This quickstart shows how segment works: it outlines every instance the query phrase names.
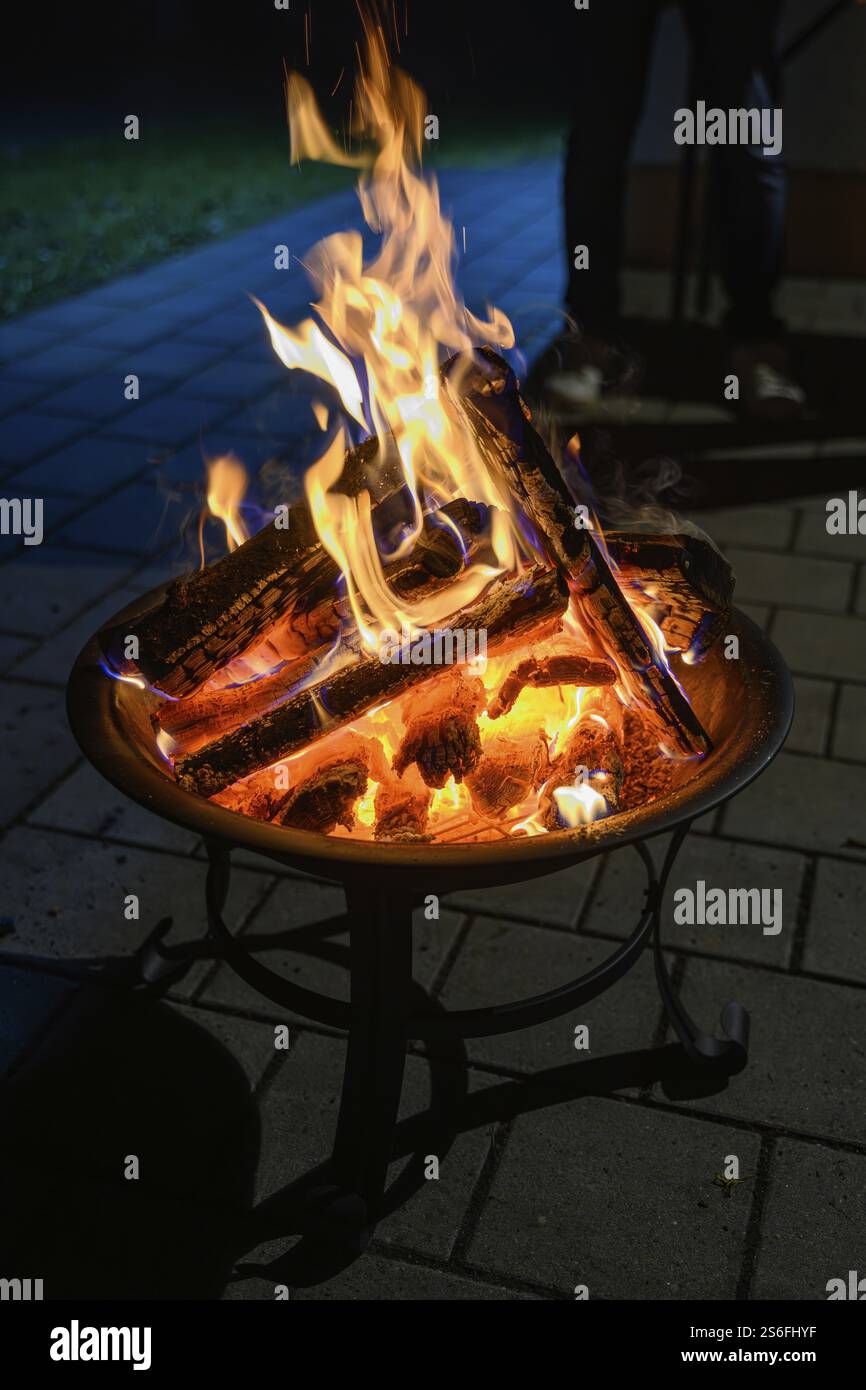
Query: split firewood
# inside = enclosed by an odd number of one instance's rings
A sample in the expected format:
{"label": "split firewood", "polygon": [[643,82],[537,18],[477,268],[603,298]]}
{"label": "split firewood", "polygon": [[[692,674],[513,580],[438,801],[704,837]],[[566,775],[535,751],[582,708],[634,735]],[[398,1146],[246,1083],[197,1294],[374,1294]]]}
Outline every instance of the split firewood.
{"label": "split firewood", "polygon": [[[185,789],[210,797],[240,778],[279,760],[431,677],[431,667],[382,661],[373,656],[358,660],[319,683],[292,696],[275,709],[175,762],[176,778]],[[449,620],[450,629],[486,631],[488,652],[507,651],[526,644],[529,637],[540,641],[558,630],[568,599],[561,580],[555,572],[539,567],[522,575],[495,580],[481,596]]]}
{"label": "split firewood", "polygon": [[556,653],[544,658],[527,657],[508,673],[487,706],[489,719],[496,720],[511,710],[524,687],[548,687],[564,685],[583,687],[593,687],[613,684],[617,678],[616,668],[608,660],[581,653]]}
{"label": "split firewood", "polygon": [[[351,780],[341,782],[339,777],[317,781],[317,774],[324,768],[361,766],[373,781],[380,782],[392,776],[381,741],[345,728],[331,736],[327,741],[285,763],[279,763],[236,782],[213,797],[217,804],[262,820],[288,824],[284,816],[309,814],[309,802],[313,801],[326,814],[329,795],[337,811],[333,824],[338,823]],[[305,788],[312,793],[308,800],[299,797]],[[300,811],[290,809],[300,798]]]}
{"label": "split firewood", "polygon": [[272,768],[266,769],[225,789],[214,798],[215,802],[225,808],[262,821],[272,821],[287,801],[288,791],[279,787]]}
{"label": "split firewood", "polygon": [[648,597],[662,609],[659,625],[670,646],[688,652],[691,663],[699,662],[727,627],[734,593],[734,578],[731,566],[709,541],[689,534],[663,534],[613,531],[606,533],[605,540],[619,583],[645,602]]}
{"label": "split firewood", "polygon": [[547,744],[542,730],[538,730],[535,734],[519,739],[500,733],[490,735],[483,740],[481,757],[476,767],[465,779],[474,809],[483,817],[496,819],[522,803],[540,784],[548,774]]}
{"label": "split firewood", "polygon": [[560,750],[556,752],[544,792],[539,802],[539,813],[543,824],[550,830],[583,823],[583,810],[577,815],[577,804],[583,802],[588,791],[603,797],[610,813],[618,811],[624,776],[622,708],[613,696],[606,699],[591,698],[584,702],[579,719],[566,734]]}
{"label": "split firewood", "polygon": [[403,706],[405,733],[392,765],[398,776],[414,763],[427,786],[442,788],[452,775],[458,783],[476,766],[481,754],[481,742],[477,719],[486,699],[483,682],[476,677],[467,679],[459,667],[407,696]]}
{"label": "split firewood", "polygon": [[706,753],[712,746],[708,735],[629,606],[590,530],[576,524],[574,507],[562,476],[540,437],[530,423],[530,413],[520,395],[516,378],[506,362],[490,348],[481,348],[471,357],[455,356],[442,368],[453,397],[490,469],[506,476],[536,530],[539,546],[567,577],[577,616],[592,645],[616,664],[622,681],[634,702],[641,706],[668,742],[685,754]]}
{"label": "split firewood", "polygon": [[289,795],[278,819],[283,826],[328,834],[339,824],[350,830],[354,826],[356,801],[365,793],[368,783],[368,768],[362,759],[331,758],[326,760]]}
{"label": "split firewood", "polygon": [[270,675],[250,680],[242,684],[213,690],[207,689],[185,699],[164,701],[157,708],[152,717],[154,723],[176,740],[185,755],[271,709],[312,673],[330,649],[324,646],[316,651],[287,662]]}
{"label": "split firewood", "polygon": [[427,823],[432,794],[414,767],[409,767],[404,775],[399,778],[389,774],[378,786],[374,800],[375,823],[374,838],[379,841],[408,842],[428,841],[433,838],[427,831]]}
{"label": "split firewood", "polygon": [[[336,565],[320,543],[306,500],[288,508],[236,550],[196,574],[171,582],[160,605],[142,616],[135,626],[140,650],[136,665],[151,685],[171,696],[189,695],[200,688],[219,669],[245,652],[295,606],[300,595],[309,591],[322,597],[333,592],[339,574]],[[366,488],[375,504],[396,495],[406,482],[394,450],[381,451],[373,438],[347,453],[343,471],[332,490],[353,496]],[[118,638],[127,636],[111,629],[103,637],[104,649],[112,662],[117,662]],[[436,539],[448,551],[442,535]],[[460,553],[452,536],[452,549]]]}

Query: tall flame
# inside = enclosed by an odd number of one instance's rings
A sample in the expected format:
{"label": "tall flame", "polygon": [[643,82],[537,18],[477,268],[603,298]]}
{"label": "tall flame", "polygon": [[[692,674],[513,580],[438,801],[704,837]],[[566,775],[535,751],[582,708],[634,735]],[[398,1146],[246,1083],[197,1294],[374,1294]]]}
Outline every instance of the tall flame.
{"label": "tall flame", "polygon": [[[319,404],[316,420],[328,430],[329,442],[321,458],[306,472],[306,494],[319,537],[341,570],[362,641],[372,647],[377,628],[406,626],[412,631],[428,628],[475,598],[497,575],[518,570],[528,554],[505,486],[491,475],[440,382],[439,365],[444,353],[466,353],[482,341],[510,348],[515,340],[509,320],[496,309],[485,322],[470,314],[456,292],[452,271],[455,253],[453,228],[441,210],[436,182],[411,166],[421,155],[425,97],[407,76],[391,66],[381,28],[365,18],[365,59],[355,87],[354,129],[371,143],[357,155],[342,151],[326,127],[307,81],[293,73],[286,86],[293,159],[323,159],[361,169],[358,191],[365,221],[381,238],[378,253],[365,264],[361,234],[353,231],[328,236],[303,259],[316,291],[315,315],[293,329],[280,324],[258,300],[275,352],[286,367],[312,373],[336,395],[340,408],[326,424]],[[380,459],[398,463],[405,486],[409,517],[396,551],[387,558],[412,550],[427,513],[459,495],[496,508],[491,538],[496,564],[469,566],[457,582],[437,598],[401,603],[387,585],[367,492],[351,498],[335,491],[351,427],[380,441]]]}

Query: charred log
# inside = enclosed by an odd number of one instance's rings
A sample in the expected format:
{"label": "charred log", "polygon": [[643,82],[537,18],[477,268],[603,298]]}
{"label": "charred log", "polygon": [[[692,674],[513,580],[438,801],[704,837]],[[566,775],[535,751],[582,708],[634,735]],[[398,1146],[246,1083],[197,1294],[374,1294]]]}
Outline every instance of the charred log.
{"label": "charred log", "polygon": [[546,742],[540,729],[536,734],[517,739],[505,734],[494,734],[484,739],[481,757],[476,767],[466,779],[473,806],[479,815],[489,819],[500,818],[513,808],[521,804],[547,775],[548,763]]}
{"label": "charred log", "polygon": [[416,765],[426,786],[442,788],[451,776],[458,784],[476,766],[481,754],[481,742],[477,719],[486,699],[483,684],[477,677],[466,680],[460,668],[410,695],[404,705],[405,734],[393,762],[394,771],[400,776],[412,763]]}
{"label": "charred log", "polygon": [[608,660],[581,653],[556,653],[544,658],[527,657],[510,671],[488,705],[487,712],[491,720],[496,720],[512,709],[523,689],[527,687],[547,687],[565,685],[584,687],[612,685],[618,676],[616,669]]}
{"label": "charred log", "polygon": [[[432,676],[431,668],[366,657],[287,699],[279,707],[176,762],[175,773],[182,787],[210,797],[241,777],[270,764],[356,718],[374,706],[392,699]],[[540,567],[522,576],[495,581],[477,600],[450,619],[450,627],[487,631],[487,652],[512,649],[525,643],[529,634],[541,638],[557,630],[568,599],[558,574]]]}
{"label": "charred log", "polygon": [[517,381],[507,363],[488,347],[470,357],[454,357],[443,369],[456,404],[462,412],[490,469],[506,476],[536,529],[538,546],[566,575],[580,622],[597,648],[614,661],[631,693],[666,738],[686,754],[709,752],[712,743],[691,707],[648,638],[621,591],[591,531],[575,524],[575,512],[566,485],[548,450],[530,422],[530,413],[519,393]]}

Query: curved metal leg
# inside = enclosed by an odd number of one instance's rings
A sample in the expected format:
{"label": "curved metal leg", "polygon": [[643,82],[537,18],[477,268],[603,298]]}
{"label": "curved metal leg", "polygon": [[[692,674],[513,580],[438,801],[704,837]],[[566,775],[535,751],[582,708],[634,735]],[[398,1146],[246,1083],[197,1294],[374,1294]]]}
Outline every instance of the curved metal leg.
{"label": "curved metal leg", "polygon": [[722,1037],[717,1037],[703,1032],[694,1022],[682,1004],[674,989],[664,961],[661,939],[661,917],[668,876],[681,846],[690,828],[690,821],[675,832],[667,852],[661,872],[654,902],[653,945],[656,978],[666,1013],[687,1055],[695,1062],[734,1072],[742,1069],[747,1064],[750,1021],[747,1011],[736,1001],[729,1002],[722,1009],[720,1019]]}

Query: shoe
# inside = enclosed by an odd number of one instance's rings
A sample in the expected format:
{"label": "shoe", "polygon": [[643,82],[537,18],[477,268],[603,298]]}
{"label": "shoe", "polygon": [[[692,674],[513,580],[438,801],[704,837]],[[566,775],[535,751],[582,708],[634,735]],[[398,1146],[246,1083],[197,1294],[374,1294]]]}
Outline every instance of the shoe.
{"label": "shoe", "polygon": [[622,408],[634,397],[638,375],[637,365],[628,352],[602,339],[583,334],[570,333],[553,341],[534,365],[527,380],[527,389],[530,395],[542,398],[553,407],[576,410],[583,414],[605,414],[611,406]]}
{"label": "shoe", "polygon": [[781,342],[758,342],[739,345],[731,354],[731,369],[739,380],[741,406],[753,419],[776,422],[802,419],[805,413],[806,394],[791,375],[787,350]]}

